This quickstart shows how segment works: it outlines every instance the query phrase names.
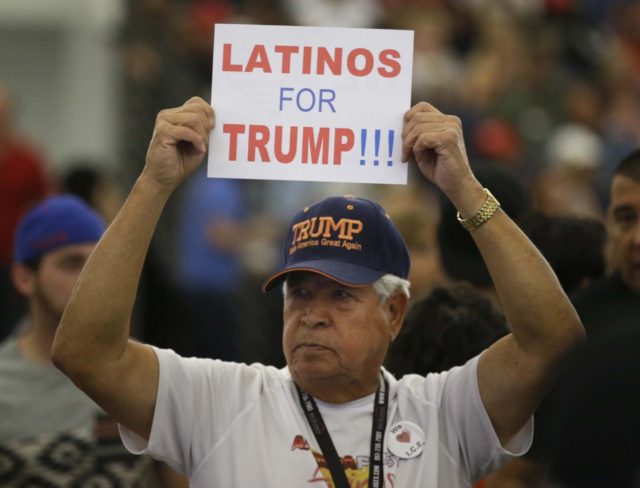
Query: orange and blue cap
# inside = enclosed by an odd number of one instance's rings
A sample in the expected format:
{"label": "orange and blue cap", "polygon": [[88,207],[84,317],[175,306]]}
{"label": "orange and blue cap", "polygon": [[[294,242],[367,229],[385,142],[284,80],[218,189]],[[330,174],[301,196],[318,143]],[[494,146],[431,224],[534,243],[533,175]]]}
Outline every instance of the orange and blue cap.
{"label": "orange and blue cap", "polygon": [[285,280],[289,272],[304,271],[318,273],[342,284],[355,287],[369,285],[386,274],[391,274],[407,280],[410,267],[410,260],[407,247],[400,233],[383,207],[373,201],[352,196],[327,198],[298,212],[290,223],[284,244],[282,266],[263,284],[263,290],[268,291]]}

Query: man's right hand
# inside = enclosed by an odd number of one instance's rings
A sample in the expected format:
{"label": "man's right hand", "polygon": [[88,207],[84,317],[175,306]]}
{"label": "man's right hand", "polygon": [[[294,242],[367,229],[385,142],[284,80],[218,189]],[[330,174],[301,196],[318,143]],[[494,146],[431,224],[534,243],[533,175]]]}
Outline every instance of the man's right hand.
{"label": "man's right hand", "polygon": [[201,98],[193,97],[181,106],[176,108],[163,110],[158,114],[152,138],[147,153],[145,166],[141,175],[161,188],[171,191],[201,164],[208,147],[209,134],[215,124],[215,115],[211,106]]}

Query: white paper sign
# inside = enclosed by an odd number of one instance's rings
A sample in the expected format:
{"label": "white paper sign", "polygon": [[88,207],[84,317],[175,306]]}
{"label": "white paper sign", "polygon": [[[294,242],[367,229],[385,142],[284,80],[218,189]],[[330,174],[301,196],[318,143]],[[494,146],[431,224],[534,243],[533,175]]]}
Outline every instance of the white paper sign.
{"label": "white paper sign", "polygon": [[207,176],[226,178],[407,184],[407,164],[401,162],[402,120],[404,112],[409,109],[412,72],[413,31],[392,30],[216,24],[215,28],[211,100],[216,113],[216,126],[211,135]]}

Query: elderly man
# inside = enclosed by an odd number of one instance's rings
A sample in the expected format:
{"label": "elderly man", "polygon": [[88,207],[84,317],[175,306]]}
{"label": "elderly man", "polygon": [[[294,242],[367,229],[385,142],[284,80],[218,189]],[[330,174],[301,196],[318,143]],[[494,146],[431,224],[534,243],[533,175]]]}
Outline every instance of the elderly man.
{"label": "elderly man", "polygon": [[190,359],[128,340],[128,325],[144,256],[162,208],[176,186],[202,162],[215,118],[210,105],[195,97],[180,107],[159,112],[145,167],[121,211],[90,258],[56,335],[53,357],[57,365],[122,424],[122,436],[132,451],[150,453],[188,474],[193,487],[226,486],[261,486],[298,487],[319,482],[327,486],[400,486],[451,487],[467,486],[513,454],[525,452],[531,440],[531,414],[554,382],[554,374],[572,347],[584,337],[581,323],[546,262],[473,175],[467,161],[459,118],[443,114],[427,103],[417,104],[404,115],[403,160],[414,159],[423,174],[440,188],[457,207],[461,223],[470,230],[494,278],[512,333],[461,367],[434,376],[409,375],[398,381],[380,368],[389,345],[399,332],[407,304],[409,259],[404,242],[380,205],[353,197],[330,198],[300,211],[293,219],[285,245],[283,267],[264,285],[267,289],[284,280],[284,350],[288,365],[281,370],[259,364],[250,366],[205,359]]}

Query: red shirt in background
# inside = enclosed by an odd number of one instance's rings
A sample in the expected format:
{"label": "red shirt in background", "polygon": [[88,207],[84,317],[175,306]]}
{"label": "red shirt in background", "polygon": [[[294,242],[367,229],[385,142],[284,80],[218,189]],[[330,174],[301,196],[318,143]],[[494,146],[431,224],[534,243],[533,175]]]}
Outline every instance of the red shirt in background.
{"label": "red shirt in background", "polygon": [[45,197],[53,188],[53,183],[46,173],[44,162],[38,153],[25,143],[17,142],[11,142],[0,154],[0,266],[7,266],[13,261],[13,245],[15,228],[23,214],[36,203]]}

